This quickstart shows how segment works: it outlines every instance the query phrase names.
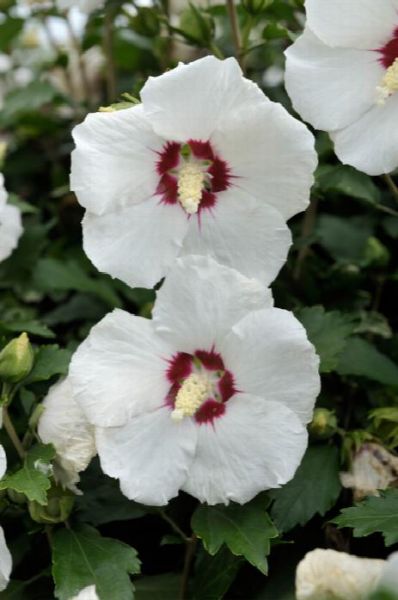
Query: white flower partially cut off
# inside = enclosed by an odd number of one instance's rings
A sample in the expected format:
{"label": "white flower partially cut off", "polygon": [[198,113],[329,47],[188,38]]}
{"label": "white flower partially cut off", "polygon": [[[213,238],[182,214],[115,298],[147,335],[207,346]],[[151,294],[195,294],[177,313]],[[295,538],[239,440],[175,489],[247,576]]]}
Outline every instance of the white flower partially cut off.
{"label": "white flower partially cut off", "polygon": [[306,0],[307,25],[303,34],[286,52],[286,87],[295,108],[305,121],[317,128],[329,132],[335,144],[335,151],[341,161],[371,175],[389,173],[398,167],[398,132],[396,125],[398,118],[398,0],[314,0]]}
{"label": "white flower partially cut off", "polygon": [[120,480],[121,490],[128,498],[150,505],[164,505],[182,490],[209,504],[236,502],[245,503],[262,490],[281,486],[293,477],[307,445],[306,423],[311,419],[314,403],[319,390],[318,359],[304,329],[291,313],[274,308],[270,291],[259,283],[206,257],[192,256],[177,260],[157,295],[151,321],[117,309],[95,326],[73,356],[69,375],[75,399],[96,431],[96,444],[102,468],[106,474]]}
{"label": "white flower partially cut off", "polygon": [[[9,582],[12,569],[12,558],[5,539],[3,528],[0,525],[0,591],[5,590]],[[4,477],[7,467],[7,461],[5,453],[3,446],[0,445],[0,479]]]}
{"label": "white flower partially cut off", "polygon": [[5,188],[3,175],[0,172],[0,261],[4,260],[10,256],[12,252],[17,246],[18,242],[23,230],[20,210],[15,206],[9,205],[7,202],[8,195]]}
{"label": "white flower partially cut off", "polygon": [[318,549],[307,553],[298,566],[296,572],[296,600],[367,600],[374,592],[382,590],[392,594],[391,598],[398,598],[398,553],[392,554],[387,561],[383,560],[362,558],[333,550]]}
{"label": "white flower partially cut off", "polygon": [[177,257],[190,254],[211,256],[220,263],[237,269],[245,275],[270,283],[284,264],[292,237],[284,221],[307,207],[316,161],[313,138],[305,126],[294,118],[280,105],[269,101],[254,83],[244,78],[235,59],[221,60],[208,56],[186,65],[182,64],[158,77],[150,77],[141,92],[142,104],[124,110],[91,114],[73,132],[76,148],[72,154],[71,187],[86,210],[83,222],[84,250],[98,269],[122,280],[131,286],[152,287],[165,276]]}
{"label": "white flower partially cut off", "polygon": [[79,473],[86,469],[91,460],[96,453],[94,434],[94,429],[88,422],[79,406],[74,400],[70,383],[68,377],[52,386],[43,402],[44,411],[40,418],[38,425],[38,434],[43,442],[53,444],[56,450],[56,458],[54,466],[54,476],[64,486],[75,492],[77,491],[76,484],[80,481]]}

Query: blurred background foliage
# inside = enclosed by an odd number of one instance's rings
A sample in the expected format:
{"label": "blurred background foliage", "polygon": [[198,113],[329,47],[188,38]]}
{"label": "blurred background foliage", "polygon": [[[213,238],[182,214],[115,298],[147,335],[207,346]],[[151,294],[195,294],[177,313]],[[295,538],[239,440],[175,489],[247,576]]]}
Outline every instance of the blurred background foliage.
{"label": "blurred background foliage", "polygon": [[[190,584],[191,596],[197,600],[237,599],[284,600],[293,599],[294,568],[305,552],[317,546],[330,547],[372,557],[386,557],[398,541],[397,527],[386,541],[387,522],[382,517],[392,511],[398,521],[398,493],[393,489],[372,500],[380,517],[378,525],[353,533],[356,514],[342,513],[340,524],[331,522],[342,510],[353,505],[352,491],[342,488],[338,472],[349,469],[356,451],[366,442],[376,442],[393,453],[398,445],[398,345],[397,325],[398,269],[398,200],[390,179],[369,177],[337,162],[328,135],[317,132],[319,162],[309,210],[290,221],[294,239],[288,262],[273,285],[276,306],[295,311],[320,355],[323,384],[316,415],[310,427],[312,443],[293,482],[240,510],[198,508],[192,498],[182,494],[163,513],[128,501],[121,495],[115,482],[101,475],[96,460],[82,477],[84,495],[77,497],[69,522],[94,526],[104,536],[125,542],[136,549],[142,562],[142,575],[134,580],[137,600],[176,600],[184,561],[184,537],[191,536],[191,525],[205,543],[199,542]],[[90,111],[124,100],[123,92],[137,97],[146,78],[186,61],[211,53],[219,57],[237,55],[248,77],[256,81],[270,98],[292,110],[283,86],[284,50],[301,31],[305,20],[302,0],[244,0],[236,6],[241,36],[238,47],[227,6],[220,2],[168,0],[124,2],[108,0],[104,8],[85,16],[76,6],[65,12],[58,11],[51,2],[0,0],[0,158],[11,202],[22,208],[25,230],[16,252],[0,265],[0,348],[21,332],[27,331],[36,351],[35,368],[21,386],[11,409],[16,428],[23,438],[39,402],[59,375],[66,373],[71,353],[99,319],[116,306],[149,317],[155,292],[131,288],[96,271],[82,251],[80,221],[83,213],[68,185],[72,127]],[[13,582],[0,598],[43,600],[54,598],[45,521],[33,510],[26,512],[23,497],[2,491],[1,518],[14,561]],[[222,532],[221,520],[228,517],[237,525],[233,544],[220,534],[221,544],[215,549],[209,541],[205,523],[213,522],[215,531]],[[239,527],[251,532],[253,549],[243,548]],[[0,434],[11,463],[18,460],[3,430]],[[368,511],[366,503],[350,510]],[[265,556],[271,551],[268,577]],[[62,552],[60,539],[54,552]],[[255,529],[263,532],[256,541]]]}

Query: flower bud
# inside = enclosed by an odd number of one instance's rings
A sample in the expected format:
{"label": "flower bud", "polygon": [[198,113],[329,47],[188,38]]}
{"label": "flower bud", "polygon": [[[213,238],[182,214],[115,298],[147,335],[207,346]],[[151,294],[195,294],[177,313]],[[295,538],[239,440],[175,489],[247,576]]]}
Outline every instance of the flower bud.
{"label": "flower bud", "polygon": [[390,254],[386,246],[381,243],[377,238],[372,236],[368,238],[365,250],[365,266],[380,267],[386,266],[389,262],[390,258]]}
{"label": "flower bud", "polygon": [[258,15],[271,5],[273,2],[273,0],[242,0],[242,6],[246,12],[254,16]]}
{"label": "flower bud", "polygon": [[54,524],[66,521],[71,513],[74,502],[74,494],[70,491],[54,483],[48,493],[48,502],[45,507],[34,501],[30,502],[28,506],[30,515],[33,520],[39,523],[48,524]]}
{"label": "flower bud", "polygon": [[328,409],[322,408],[315,409],[313,418],[309,426],[309,433],[313,439],[324,440],[330,438],[336,432],[337,428],[337,420],[334,412]]}
{"label": "flower bud", "polygon": [[33,350],[27,335],[24,331],[19,337],[12,340],[6,345],[0,353],[0,380],[11,383],[16,383],[24,379],[30,372],[33,366],[34,359]]}

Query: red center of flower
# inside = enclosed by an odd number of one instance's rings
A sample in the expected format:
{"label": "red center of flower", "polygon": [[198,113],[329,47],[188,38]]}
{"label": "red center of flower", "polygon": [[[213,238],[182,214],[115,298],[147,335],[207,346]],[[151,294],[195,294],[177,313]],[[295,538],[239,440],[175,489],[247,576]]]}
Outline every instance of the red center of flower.
{"label": "red center of flower", "polygon": [[[217,193],[226,190],[230,184],[231,174],[227,163],[217,156],[210,143],[196,140],[189,140],[186,145],[176,142],[167,142],[159,154],[159,158],[157,162],[157,170],[160,177],[156,192],[160,195],[163,203],[168,204],[176,204],[179,199],[179,173],[187,161],[198,166],[202,170],[204,183],[198,211],[214,206]],[[186,155],[187,150],[189,154],[188,159]]]}
{"label": "red center of flower", "polygon": [[379,59],[380,63],[387,69],[391,66],[398,57],[398,26],[394,31],[392,39],[383,47],[377,50],[381,55]]}
{"label": "red center of flower", "polygon": [[200,405],[195,410],[193,416],[197,423],[202,424],[211,422],[225,413],[226,403],[237,391],[234,384],[234,378],[230,371],[226,370],[221,356],[213,350],[209,351],[197,350],[193,355],[185,353],[177,353],[169,362],[169,367],[167,371],[167,377],[171,385],[166,401],[167,405],[175,411],[179,406],[180,393],[186,383],[196,377],[206,382],[206,391],[200,401]]}

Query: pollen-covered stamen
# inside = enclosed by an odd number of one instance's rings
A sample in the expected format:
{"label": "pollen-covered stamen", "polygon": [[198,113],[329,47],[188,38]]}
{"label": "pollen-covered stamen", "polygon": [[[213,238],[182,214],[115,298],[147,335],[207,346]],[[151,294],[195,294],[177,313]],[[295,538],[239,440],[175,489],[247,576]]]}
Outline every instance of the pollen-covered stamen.
{"label": "pollen-covered stamen", "polygon": [[388,67],[382,80],[381,85],[376,88],[377,96],[377,104],[384,105],[387,99],[397,91],[398,91],[398,58],[396,58],[392,64]]}
{"label": "pollen-covered stamen", "polygon": [[182,384],[176,396],[174,408],[171,414],[172,419],[176,421],[181,421],[184,417],[188,416],[192,417],[202,404],[208,397],[211,387],[208,378],[203,374],[193,373],[188,376]]}
{"label": "pollen-covered stamen", "polygon": [[206,172],[202,166],[198,163],[187,161],[179,168],[178,175],[178,199],[185,211],[190,214],[194,214],[198,211],[202,195],[205,179]]}

